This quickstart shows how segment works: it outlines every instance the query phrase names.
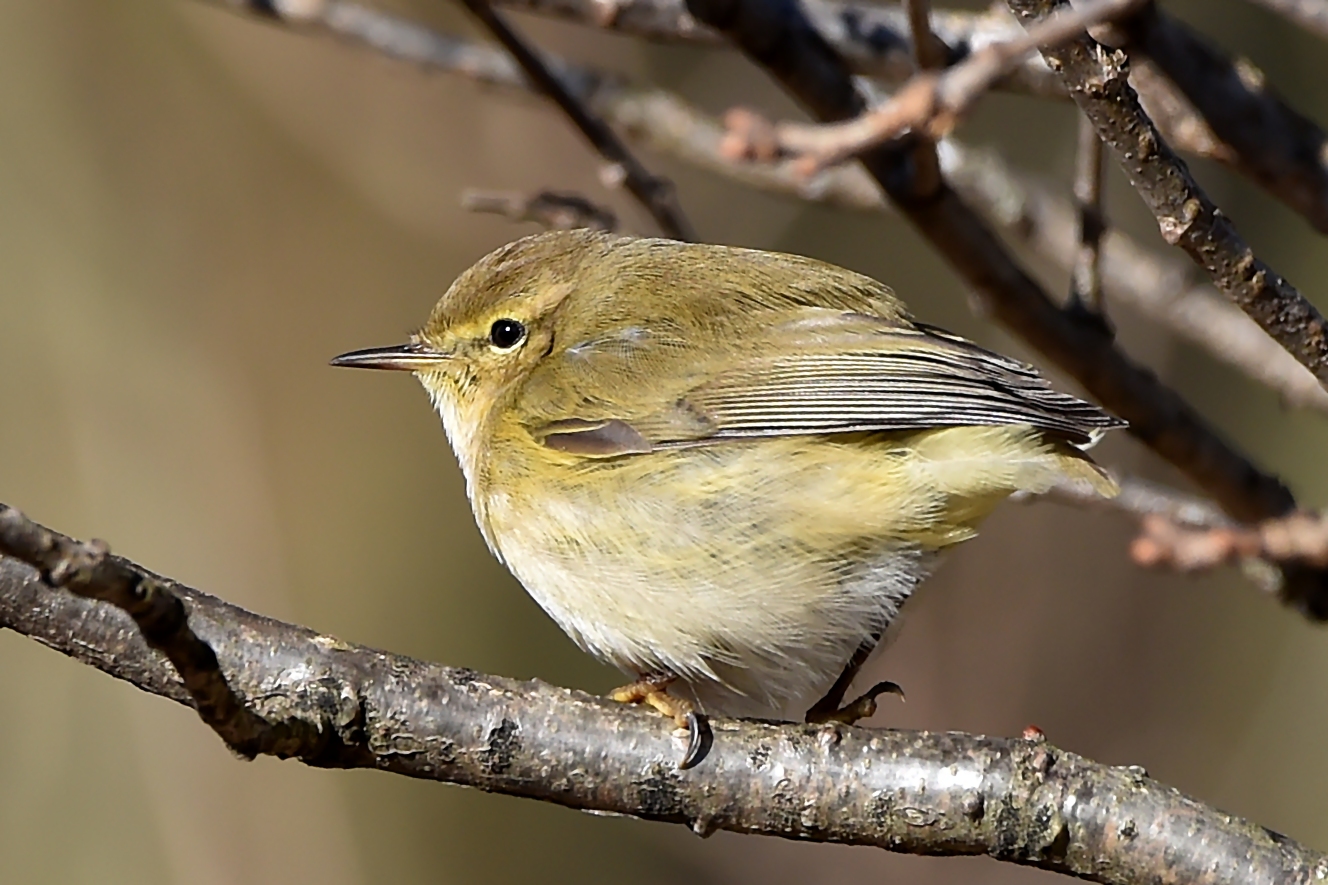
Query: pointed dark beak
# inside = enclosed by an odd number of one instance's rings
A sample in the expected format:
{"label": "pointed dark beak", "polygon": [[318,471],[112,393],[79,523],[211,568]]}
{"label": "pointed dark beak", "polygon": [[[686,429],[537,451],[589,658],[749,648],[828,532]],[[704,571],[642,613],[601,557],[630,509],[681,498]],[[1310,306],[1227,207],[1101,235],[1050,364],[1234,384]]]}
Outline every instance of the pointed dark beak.
{"label": "pointed dark beak", "polygon": [[406,371],[419,371],[430,367],[447,358],[446,354],[434,350],[423,344],[411,343],[409,344],[363,349],[342,354],[332,359],[329,363],[334,366]]}

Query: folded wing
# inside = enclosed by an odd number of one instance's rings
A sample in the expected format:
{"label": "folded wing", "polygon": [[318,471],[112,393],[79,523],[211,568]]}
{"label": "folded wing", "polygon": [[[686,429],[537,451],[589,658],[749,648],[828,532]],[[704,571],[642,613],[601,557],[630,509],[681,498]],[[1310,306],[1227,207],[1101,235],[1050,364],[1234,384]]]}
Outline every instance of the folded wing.
{"label": "folded wing", "polygon": [[586,434],[579,449],[603,456],[748,438],[871,431],[897,431],[958,426],[1029,425],[1082,447],[1093,443],[1106,430],[1124,423],[1089,402],[1056,390],[1034,368],[934,328],[836,311],[815,310],[793,322],[771,328],[714,362],[693,373],[661,373],[661,377],[691,377],[675,396],[623,414],[568,417],[547,427],[560,448],[569,447],[568,432]]}

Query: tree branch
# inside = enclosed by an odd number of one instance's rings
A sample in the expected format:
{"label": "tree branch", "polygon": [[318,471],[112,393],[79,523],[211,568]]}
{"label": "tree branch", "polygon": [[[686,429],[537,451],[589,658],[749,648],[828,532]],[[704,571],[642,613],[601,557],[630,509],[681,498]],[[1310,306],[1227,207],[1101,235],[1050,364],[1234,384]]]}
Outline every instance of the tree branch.
{"label": "tree branch", "polygon": [[691,226],[678,204],[672,183],[649,172],[635,157],[604,120],[587,107],[581,100],[498,15],[486,0],[461,0],[468,10],[492,33],[517,62],[529,80],[558,106],[602,157],[613,165],[614,177],[647,209],[666,236],[680,240],[694,240],[695,236]]}
{"label": "tree branch", "polygon": [[1119,486],[1120,492],[1112,498],[1106,498],[1075,486],[1058,487],[1044,494],[1016,493],[1010,500],[1019,502],[1058,501],[1092,509],[1115,511],[1141,520],[1150,516],[1162,516],[1172,522],[1194,528],[1230,528],[1238,525],[1210,501],[1140,478],[1113,472],[1112,476]]}
{"label": "tree branch", "polygon": [[1251,526],[1238,524],[1209,501],[1144,479],[1112,473],[1121,491],[1109,500],[1077,487],[1058,487],[1043,495],[1018,493],[1011,498],[1019,502],[1057,501],[1089,509],[1112,511],[1131,517],[1140,531],[1130,545],[1130,559],[1143,568],[1168,567],[1175,571],[1190,572],[1212,568],[1225,563],[1239,565],[1244,575],[1262,591],[1271,594],[1281,591],[1283,579],[1277,563],[1300,562],[1315,568],[1328,567],[1328,519],[1300,511]]}
{"label": "tree branch", "polygon": [[[917,72],[907,11],[899,6],[837,2],[830,0],[803,0],[808,20],[856,73],[898,84]],[[687,10],[684,0],[494,0],[497,6],[543,15],[659,41],[725,45],[723,35],[696,20]],[[988,45],[1023,36],[1016,22],[1000,8],[984,12],[932,11],[929,21],[945,64],[953,64]],[[1001,80],[1000,88],[1043,96],[1064,96],[1064,89],[1057,78],[1037,56],[1027,57]]]}
{"label": "tree branch", "polygon": [[[1180,247],[1209,274],[1215,285],[1324,383],[1328,385],[1328,322],[1295,288],[1254,255],[1235,228],[1192,178],[1183,162],[1171,150],[1143,110],[1126,77],[1127,63],[1123,52],[1109,50],[1086,35],[1042,50],[1045,59],[1063,76],[1076,103],[1096,127],[1100,138],[1114,153],[1130,181],[1158,221],[1164,240]],[[1007,0],[1010,8],[1035,28],[1064,4],[1063,0]]]}
{"label": "tree branch", "polygon": [[[945,67],[946,61],[945,47],[934,34],[931,25],[931,0],[905,0],[904,6],[909,26],[909,33],[913,46],[914,63],[919,73],[934,81],[937,73]],[[915,197],[921,198],[933,194],[941,185],[941,173],[935,138],[918,137],[913,147],[914,183]]]}
{"label": "tree branch", "polygon": [[[1200,94],[1211,88],[1212,77],[1222,77],[1221,96],[1203,105],[1221,125],[1222,136],[1173,83],[1147,64],[1136,65],[1130,78],[1146,109],[1171,145],[1190,154],[1212,158],[1256,182],[1323,231],[1328,231],[1328,151],[1323,150],[1325,135],[1314,123],[1281,102],[1263,86],[1263,75],[1246,58],[1233,63],[1181,22],[1163,16],[1163,27],[1154,36],[1187,49],[1176,81]],[[856,73],[894,84],[903,83],[917,71],[910,61],[906,12],[897,6],[805,0],[806,19]],[[684,0],[495,0],[500,5],[650,39],[711,44],[721,37],[683,11]],[[933,30],[946,46],[947,64],[957,64],[988,46],[1021,37],[1017,24],[999,5],[982,12],[946,10],[931,13]],[[1067,97],[1062,84],[1038,56],[1028,56],[995,86],[1053,99]],[[1254,0],[1280,6],[1320,7],[1320,0]]]}
{"label": "tree branch", "polygon": [[1152,5],[1121,28],[1128,38],[1127,49],[1143,54],[1180,89],[1233,156],[1226,163],[1249,177],[1300,214],[1320,233],[1328,233],[1328,132],[1284,102],[1253,63],[1244,58],[1233,59],[1190,28]]}
{"label": "tree branch", "polygon": [[121,587],[153,585],[158,598],[178,599],[189,620],[181,629],[205,642],[219,673],[261,728],[257,751],[328,768],[371,768],[592,810],[683,824],[704,836],[718,829],[937,855],[981,854],[1113,885],[1161,880],[1252,885],[1311,881],[1328,871],[1328,858],[1246,821],[1221,813],[1148,778],[1142,770],[1101,765],[1049,745],[1043,740],[723,720],[713,722],[715,741],[701,766],[679,773],[668,727],[658,715],[567,690],[436,665],[355,645],[246,611],[100,552],[93,567],[57,566],[88,548],[3,509],[2,548],[26,561],[0,556],[0,624],[149,692],[189,705],[196,699],[171,662],[150,647],[123,610],[50,587],[42,573],[91,597],[135,604]]}
{"label": "tree branch", "polygon": [[1143,566],[1167,566],[1180,572],[1195,572],[1207,570],[1222,564],[1241,564],[1256,560],[1267,562],[1301,561],[1320,568],[1328,567],[1328,520],[1323,513],[1297,512],[1287,516],[1265,521],[1253,526],[1190,526],[1165,514],[1148,514],[1141,522],[1142,532],[1131,545],[1131,557]]}
{"label": "tree branch", "polygon": [[147,646],[164,654],[179,676],[182,686],[199,715],[235,751],[250,759],[261,752],[272,752],[265,725],[235,695],[222,672],[213,650],[190,629],[184,604],[169,584],[117,557],[111,557],[104,542],[81,543],[42,527],[8,506],[0,503],[0,554],[18,558],[38,570],[41,579],[50,586],[63,588],[86,598],[109,602],[131,616]]}
{"label": "tree branch", "polygon": [[905,84],[893,97],[847,121],[799,128],[797,151],[809,161],[806,168],[809,173],[820,167],[837,164],[910,130],[930,140],[948,135],[975,102],[1026,56],[1041,47],[1058,45],[1083,34],[1088,27],[1129,15],[1143,4],[1144,0],[1095,0],[1044,20],[1024,34],[1006,41],[990,44],[938,75],[924,70]]}
{"label": "tree branch", "polygon": [[612,211],[578,194],[543,190],[533,194],[469,189],[462,193],[460,201],[463,208],[469,211],[502,215],[513,221],[536,223],[547,229],[587,228],[604,231],[618,230],[618,220]]}
{"label": "tree branch", "polygon": [[1082,310],[1106,322],[1102,309],[1101,245],[1106,223],[1102,205],[1103,163],[1102,144],[1091,122],[1081,114],[1079,118],[1074,185],[1073,191],[1078,218],[1079,245],[1071,274],[1070,296],[1067,305],[1068,310]]}

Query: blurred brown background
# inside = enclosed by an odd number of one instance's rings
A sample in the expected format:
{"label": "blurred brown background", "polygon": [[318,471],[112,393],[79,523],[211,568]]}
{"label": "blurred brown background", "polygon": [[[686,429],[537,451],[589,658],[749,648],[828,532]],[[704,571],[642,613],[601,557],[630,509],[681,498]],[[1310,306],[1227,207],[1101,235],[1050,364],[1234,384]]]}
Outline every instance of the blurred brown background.
{"label": "blurred brown background", "polygon": [[[485,552],[439,424],[411,379],[331,370],[326,359],[349,348],[397,342],[418,323],[453,276],[486,251],[534,228],[461,212],[456,197],[464,187],[576,189],[614,205],[634,229],[651,230],[639,210],[597,184],[595,160],[557,114],[540,105],[185,0],[4,0],[0,19],[0,499],[67,533],[107,538],[118,552],[228,600],[352,640],[434,660],[601,691],[618,678],[578,652]],[[719,834],[704,842],[682,829],[611,819],[372,772],[319,771],[268,759],[239,763],[192,714],[7,633],[0,636],[0,875],[4,883],[379,883],[673,881],[793,883],[806,881],[1025,882],[1050,875],[979,859],[928,859]],[[1140,572],[1125,561],[1130,527],[1117,517],[1043,504],[1005,506],[908,608],[903,631],[875,668],[908,688],[908,704],[886,703],[877,724],[1012,734],[1035,722],[1063,747],[1109,763],[1136,764],[1185,791],[1323,849],[1328,841],[1328,633],[1279,608],[1231,572],[1190,580]],[[1027,356],[1014,342],[971,316],[961,285],[902,223],[797,206],[647,155],[652,166],[673,177],[703,239],[814,254],[892,283],[921,317]],[[1323,421],[1282,412],[1271,395],[1117,310],[1124,345],[1159,369],[1261,461],[1286,475],[1308,505],[1328,501]],[[652,46],[546,22],[515,20],[544,47],[657,80],[716,112],[737,100],[786,114],[791,106],[732,53]],[[1167,6],[1256,60],[1301,110],[1328,121],[1328,52],[1239,0],[1192,0]],[[1250,187],[1202,164],[1198,174],[1258,250],[1321,305],[1327,250],[1294,216]],[[997,95],[960,134],[1068,183],[1075,123],[1071,107]],[[1109,463],[1176,481],[1123,435],[1100,450]],[[1138,202],[1114,177],[1108,209],[1161,249]],[[475,33],[450,3],[395,4],[445,30]],[[1064,277],[1039,267],[1058,290]]]}

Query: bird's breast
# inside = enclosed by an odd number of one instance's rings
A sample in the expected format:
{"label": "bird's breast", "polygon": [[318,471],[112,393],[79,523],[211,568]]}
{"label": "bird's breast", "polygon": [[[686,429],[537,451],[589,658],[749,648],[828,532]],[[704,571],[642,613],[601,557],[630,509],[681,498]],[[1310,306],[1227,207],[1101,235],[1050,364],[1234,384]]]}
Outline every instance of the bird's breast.
{"label": "bird's breast", "polygon": [[768,694],[767,701],[801,694],[804,685],[830,680],[865,637],[883,628],[920,574],[918,549],[892,500],[892,485],[877,453],[837,446],[825,451],[809,439],[773,439],[578,462],[513,448],[495,447],[480,508],[497,551],[528,591],[582,648],[628,671],[668,670],[696,682],[744,684],[743,692]]}

